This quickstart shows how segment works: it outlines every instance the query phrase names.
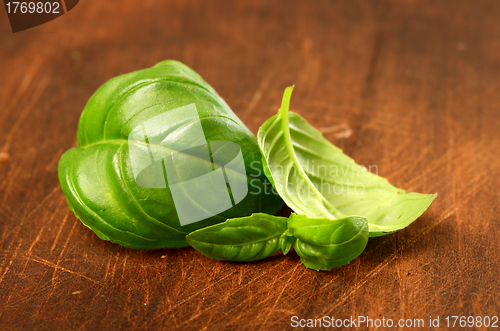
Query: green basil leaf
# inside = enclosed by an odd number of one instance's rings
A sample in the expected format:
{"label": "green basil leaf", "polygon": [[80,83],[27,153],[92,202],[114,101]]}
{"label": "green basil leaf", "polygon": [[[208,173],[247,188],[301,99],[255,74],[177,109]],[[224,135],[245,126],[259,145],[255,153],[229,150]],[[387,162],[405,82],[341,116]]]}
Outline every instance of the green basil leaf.
{"label": "green basil leaf", "polygon": [[335,220],[322,218],[311,218],[305,215],[292,214],[288,223],[288,228],[295,238],[294,249],[300,257],[303,264],[307,267],[316,270],[330,270],[335,267],[347,264],[352,260],[360,255],[366,246],[369,236],[367,220],[364,217],[352,216]]}
{"label": "green basil leaf", "polygon": [[295,238],[292,233],[288,228],[281,236],[281,240],[280,244],[283,255],[286,255],[290,250],[295,242],[296,238]]}
{"label": "green basil leaf", "polygon": [[286,88],[283,103],[279,113],[268,120],[261,126],[258,132],[258,140],[265,159],[266,159],[269,173],[275,188],[288,206],[297,213],[302,214],[306,214],[312,217],[339,218],[343,216],[340,212],[333,207],[314,186],[302,167],[300,161],[295,153],[288,118],[288,111],[292,88]]}
{"label": "green basil leaf", "polygon": [[278,113],[263,124],[258,133],[258,140],[278,192],[288,206],[297,213],[312,217],[337,219],[350,215],[359,215],[367,218],[371,237],[383,235],[405,228],[426,210],[438,194],[424,194],[407,192],[392,185],[385,179],[368,171],[365,167],[358,165],[349,157],[323,137],[321,133],[308,124],[302,117],[288,110],[293,87],[288,87],[285,91],[281,108]]}
{"label": "green basil leaf", "polygon": [[[154,248],[187,246],[185,236],[194,230],[233,218],[250,215],[254,212],[274,213],[283,205],[280,197],[265,190],[269,183],[262,169],[261,153],[255,137],[214,90],[195,72],[179,62],[168,60],[150,68],[115,77],[99,88],[89,100],[80,118],[77,135],[77,147],[69,150],[61,157],[58,169],[59,179],[70,208],[80,220],[101,238],[134,248]],[[217,174],[219,181],[193,181],[200,173]],[[234,181],[247,186],[247,190],[233,190]],[[194,213],[197,221],[181,218],[190,213]],[[167,176],[166,169],[171,169],[176,176]],[[234,159],[238,161],[229,168],[227,163]],[[195,201],[192,192],[203,192],[198,195]],[[247,169],[239,172],[233,169]]]}
{"label": "green basil leaf", "polygon": [[266,160],[263,155],[262,157],[262,162],[264,173],[273,187],[273,188],[275,187],[275,183]]}
{"label": "green basil leaf", "polygon": [[263,259],[278,252],[281,248],[280,243],[280,238],[282,234],[287,228],[287,219],[283,217],[279,217],[261,213],[257,213],[247,217],[229,219],[225,222],[194,231],[185,238],[191,246],[204,255],[213,259],[229,261],[254,261]]}

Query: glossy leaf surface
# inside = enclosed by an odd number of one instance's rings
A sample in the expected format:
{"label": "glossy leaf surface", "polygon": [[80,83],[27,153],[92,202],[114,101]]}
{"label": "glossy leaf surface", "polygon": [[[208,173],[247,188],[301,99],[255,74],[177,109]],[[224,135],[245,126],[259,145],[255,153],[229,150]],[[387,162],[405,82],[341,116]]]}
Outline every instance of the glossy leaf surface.
{"label": "glossy leaf surface", "polygon": [[[61,158],[58,170],[61,185],[71,209],[81,221],[100,237],[132,248],[153,248],[187,246],[185,236],[191,231],[236,217],[251,215],[255,212],[275,213],[283,204],[279,196],[264,194],[267,179],[263,173],[260,151],[255,137],[235,115],[219,95],[195,72],[179,62],[168,60],[153,67],[113,78],[98,89],[88,102],[80,118],[77,135],[78,147],[70,149]],[[202,220],[196,222],[190,219],[182,223],[181,215],[193,215]],[[209,188],[208,194],[199,195],[203,188]],[[204,180],[192,181],[205,173]],[[233,190],[243,182],[244,189]],[[168,169],[176,176],[165,175]],[[226,168],[234,158],[231,168]],[[237,170],[246,168],[246,173]],[[193,192],[198,195],[194,201]]]}
{"label": "glossy leaf surface", "polygon": [[328,270],[348,263],[355,258],[360,255],[366,246],[368,239],[368,224],[365,218],[354,216],[334,220],[323,218],[311,218],[305,215],[300,215],[292,214],[288,223],[288,228],[296,239],[293,245],[295,250],[300,257],[303,264],[307,267],[316,270]]}
{"label": "glossy leaf surface", "polygon": [[269,167],[276,189],[285,202],[289,206],[298,214],[303,214],[311,217],[336,219],[352,214],[367,217],[371,237],[383,235],[405,228],[425,211],[437,196],[436,194],[424,194],[408,192],[393,186],[385,179],[368,171],[323,137],[321,133],[308,124],[302,117],[289,111],[289,104],[293,88],[289,87],[285,91],[282,105],[277,115],[273,116],[262,125],[258,133],[259,144]]}
{"label": "glossy leaf surface", "polygon": [[208,257],[219,260],[238,261],[253,261],[263,259],[281,250],[280,239],[282,234],[287,228],[287,218],[273,216],[261,213],[257,213],[247,217],[230,219],[223,223],[221,223],[192,232],[186,238],[189,244],[199,252]]}
{"label": "glossy leaf surface", "polygon": [[293,243],[294,245],[296,239],[293,235],[291,231],[287,229],[281,236],[281,244],[280,242],[282,252],[284,256],[285,255],[288,254],[288,253],[293,246]]}

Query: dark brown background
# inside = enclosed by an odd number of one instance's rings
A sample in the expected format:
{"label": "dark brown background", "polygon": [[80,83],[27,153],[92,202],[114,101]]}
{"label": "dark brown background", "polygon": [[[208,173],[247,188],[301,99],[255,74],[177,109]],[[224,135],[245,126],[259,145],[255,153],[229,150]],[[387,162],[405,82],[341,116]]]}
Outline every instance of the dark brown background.
{"label": "dark brown background", "polygon": [[[423,318],[452,315],[499,315],[499,274],[500,76],[500,2],[496,1],[162,1],[85,1],[63,16],[39,27],[13,34],[3,8],[0,13],[0,329],[84,329],[107,328],[203,330],[234,329],[289,329],[291,316],[310,318],[368,315],[372,318]],[[61,154],[75,144],[78,117],[90,95],[110,77],[151,66],[164,59],[179,59],[201,74],[222,96],[253,132],[278,109],[285,86],[296,84],[291,108],[323,131],[326,137],[363,165],[373,165],[394,184],[407,190],[440,194],[428,211],[408,228],[396,234],[370,240],[365,252],[350,264],[325,273],[306,269],[295,254],[274,257],[257,263],[225,263],[208,259],[189,248],[146,251],[129,250],[99,239],[70,213],[57,180],[57,164]]]}

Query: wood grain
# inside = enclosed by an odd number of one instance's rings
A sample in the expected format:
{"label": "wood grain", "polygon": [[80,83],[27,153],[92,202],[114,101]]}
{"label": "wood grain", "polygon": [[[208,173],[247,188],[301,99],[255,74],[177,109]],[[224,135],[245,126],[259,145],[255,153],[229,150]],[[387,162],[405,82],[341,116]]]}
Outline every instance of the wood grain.
{"label": "wood grain", "polygon": [[[118,329],[167,330],[220,330],[289,329],[292,315],[304,318],[367,316],[372,318],[411,319],[452,315],[499,316],[500,266],[499,246],[500,126],[500,3],[496,1],[262,1],[110,1],[84,0],[66,15],[41,26],[12,35],[5,12],[0,14],[0,330]],[[304,269],[296,255],[276,256],[257,263],[228,263],[211,260],[189,248],[139,251],[101,241],[71,214],[57,180],[57,162],[64,151],[75,145],[78,118],[89,96],[108,79],[120,74],[148,67],[164,59],[179,59],[201,74],[221,95],[253,132],[278,109],[284,87],[296,84],[291,106],[360,164],[376,166],[379,173],[398,186],[411,191],[440,194],[429,210],[408,228],[394,235],[371,239],[365,252],[350,264],[326,273]]]}

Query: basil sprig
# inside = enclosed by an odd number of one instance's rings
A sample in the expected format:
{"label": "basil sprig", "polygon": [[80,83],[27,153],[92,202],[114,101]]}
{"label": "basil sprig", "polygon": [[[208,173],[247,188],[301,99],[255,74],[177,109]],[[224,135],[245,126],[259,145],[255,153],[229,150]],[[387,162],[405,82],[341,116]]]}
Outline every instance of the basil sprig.
{"label": "basil sprig", "polygon": [[247,217],[230,219],[222,223],[197,230],[188,235],[186,239],[191,246],[204,255],[217,260],[242,262],[260,260],[268,257],[282,250],[285,256],[293,246],[305,266],[315,270],[328,270],[348,263],[362,253],[368,241],[368,224],[364,217],[352,216],[340,219],[311,218],[306,215],[292,214],[289,219],[261,213],[257,213]]}
{"label": "basil sprig", "polygon": [[408,192],[393,186],[386,179],[368,171],[327,140],[301,117],[288,111],[293,87],[288,87],[285,91],[279,112],[264,123],[259,130],[257,138],[263,155],[264,172],[285,203],[294,211],[286,223],[282,217],[259,214],[237,219],[230,219],[223,223],[198,230],[187,236],[187,241],[197,250],[206,256],[221,260],[252,261],[265,258],[281,250],[286,255],[293,246],[305,267],[317,270],[328,270],[348,263],[360,255],[366,246],[369,237],[382,236],[405,228],[421,215],[438,195]]}
{"label": "basil sprig", "polygon": [[[78,126],[77,146],[63,153],[58,168],[59,180],[71,211],[101,238],[132,248],[155,248],[191,246],[210,258],[233,261],[253,261],[262,259],[281,251],[286,255],[293,247],[305,266],[317,270],[327,270],[348,263],[362,253],[369,237],[376,237],[403,229],[421,215],[438,195],[407,192],[392,185],[385,179],[366,170],[327,140],[301,117],[288,111],[293,87],[286,87],[280,111],[262,125],[256,138],[233,112],[215,90],[195,72],[180,62],[167,60],[152,67],[113,78],[96,91],[83,110]],[[218,171],[234,158],[231,146],[239,146],[241,172],[224,168],[224,181],[229,182],[231,205],[225,206],[218,194],[197,195],[198,191],[205,192],[207,180],[198,181],[192,186],[185,185],[198,175]],[[289,219],[270,215],[278,211],[284,201],[294,212]],[[192,211],[199,221],[182,220],[179,212]],[[248,191],[233,190],[231,183],[235,181],[247,184]],[[279,194],[270,193],[266,190],[269,181]],[[174,197],[184,197],[177,208]],[[170,178],[166,173],[167,167],[176,175]],[[223,212],[210,212],[212,207]],[[240,196],[236,204],[235,195]]]}

